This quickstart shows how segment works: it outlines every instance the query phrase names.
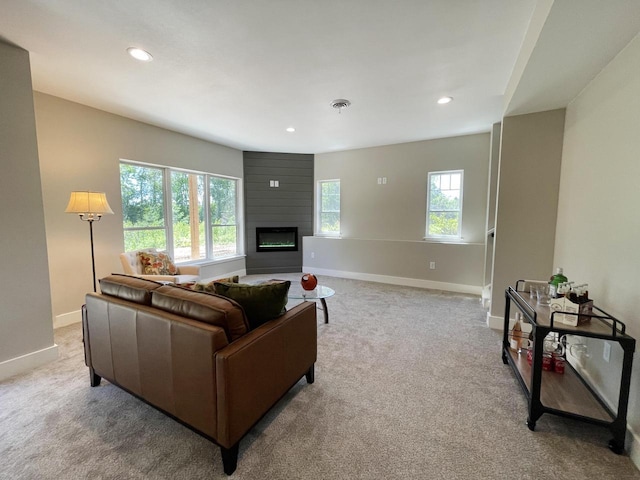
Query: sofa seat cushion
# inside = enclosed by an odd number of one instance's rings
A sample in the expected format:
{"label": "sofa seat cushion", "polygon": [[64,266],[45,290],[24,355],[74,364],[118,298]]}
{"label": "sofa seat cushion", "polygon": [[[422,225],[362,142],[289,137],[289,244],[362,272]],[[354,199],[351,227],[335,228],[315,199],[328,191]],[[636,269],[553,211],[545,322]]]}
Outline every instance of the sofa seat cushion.
{"label": "sofa seat cushion", "polygon": [[217,294],[234,300],[240,304],[246,313],[249,323],[250,329],[254,329],[266,322],[276,318],[284,314],[288,298],[288,293],[291,281],[274,281],[265,284],[254,285],[225,282],[215,282],[215,289]]}
{"label": "sofa seat cushion", "polygon": [[246,334],[249,329],[249,323],[240,305],[224,297],[195,291],[173,285],[165,285],[153,291],[151,306],[178,315],[224,328],[229,343]]}
{"label": "sofa seat cushion", "polygon": [[162,286],[162,284],[157,282],[132,276],[117,274],[113,274],[99,280],[100,285],[100,289],[103,294],[140,304],[147,305],[151,305],[151,292]]}

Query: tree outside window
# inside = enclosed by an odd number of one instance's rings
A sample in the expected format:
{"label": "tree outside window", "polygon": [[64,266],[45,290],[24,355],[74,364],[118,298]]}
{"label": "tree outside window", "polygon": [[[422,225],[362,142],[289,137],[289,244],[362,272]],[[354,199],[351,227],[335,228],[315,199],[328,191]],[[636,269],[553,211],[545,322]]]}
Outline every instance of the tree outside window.
{"label": "tree outside window", "polygon": [[237,204],[236,180],[218,177],[210,177],[210,183],[209,190],[210,194],[211,234],[213,241],[213,257],[223,257],[237,254],[237,244],[238,234],[236,208]]}
{"label": "tree outside window", "polygon": [[340,180],[328,180],[318,182],[318,203],[319,207],[318,216],[318,233],[325,235],[334,235],[336,236],[340,234]]}
{"label": "tree outside window", "polygon": [[426,233],[427,237],[435,237],[457,239],[461,238],[463,182],[463,170],[454,171],[430,172],[428,176],[428,184]]}
{"label": "tree outside window", "polygon": [[164,196],[164,170],[157,168],[145,167],[133,164],[121,163],[120,168],[121,191],[123,203],[123,222],[125,247],[126,251],[148,248],[155,248],[162,250],[167,249]]}

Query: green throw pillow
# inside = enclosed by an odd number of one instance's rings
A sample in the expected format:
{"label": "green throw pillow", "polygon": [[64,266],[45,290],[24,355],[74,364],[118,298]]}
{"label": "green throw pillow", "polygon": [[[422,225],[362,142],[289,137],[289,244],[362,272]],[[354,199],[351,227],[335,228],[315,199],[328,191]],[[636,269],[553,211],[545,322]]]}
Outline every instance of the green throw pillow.
{"label": "green throw pillow", "polygon": [[257,285],[252,285],[236,283],[222,282],[215,282],[215,290],[216,294],[224,296],[233,300],[242,306],[248,319],[251,331],[269,320],[279,317],[285,312],[285,307],[287,303],[287,297],[291,282],[289,281],[280,281],[282,282]]}
{"label": "green throw pillow", "polygon": [[197,291],[203,291],[209,293],[216,293],[215,287],[215,283],[239,283],[239,277],[240,276],[236,275],[231,277],[218,279],[212,281],[208,283],[195,283],[191,288]]}

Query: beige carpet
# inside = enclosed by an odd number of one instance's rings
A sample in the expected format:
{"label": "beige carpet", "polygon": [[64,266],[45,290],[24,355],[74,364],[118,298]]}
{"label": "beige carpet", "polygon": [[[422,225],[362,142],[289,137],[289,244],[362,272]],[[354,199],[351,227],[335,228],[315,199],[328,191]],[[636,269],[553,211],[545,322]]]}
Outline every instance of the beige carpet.
{"label": "beige carpet", "polygon": [[[485,313],[476,297],[326,277],[320,281],[336,290],[336,295],[328,300],[330,324],[322,324],[322,312],[318,312],[318,358],[315,384],[309,385],[303,380],[241,441],[238,468],[232,478],[254,479],[640,479],[640,474],[628,457],[611,454],[606,445],[611,436],[605,429],[547,415],[539,419],[535,433],[526,429],[526,401],[510,369],[500,360],[500,336],[485,326]],[[55,331],[61,354],[60,360],[30,373],[0,383],[0,479],[189,479],[224,478],[218,447],[105,381],[97,388],[91,388],[83,360],[80,324]],[[275,275],[297,281],[300,274]]]}

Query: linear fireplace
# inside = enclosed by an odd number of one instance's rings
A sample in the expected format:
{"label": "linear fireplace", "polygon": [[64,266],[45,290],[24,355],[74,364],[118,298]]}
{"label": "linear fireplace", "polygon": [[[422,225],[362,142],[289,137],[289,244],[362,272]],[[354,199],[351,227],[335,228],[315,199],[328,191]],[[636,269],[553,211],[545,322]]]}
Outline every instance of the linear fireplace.
{"label": "linear fireplace", "polygon": [[297,227],[277,227],[273,228],[267,227],[256,227],[256,252],[262,252],[285,251],[298,251],[298,231]]}

